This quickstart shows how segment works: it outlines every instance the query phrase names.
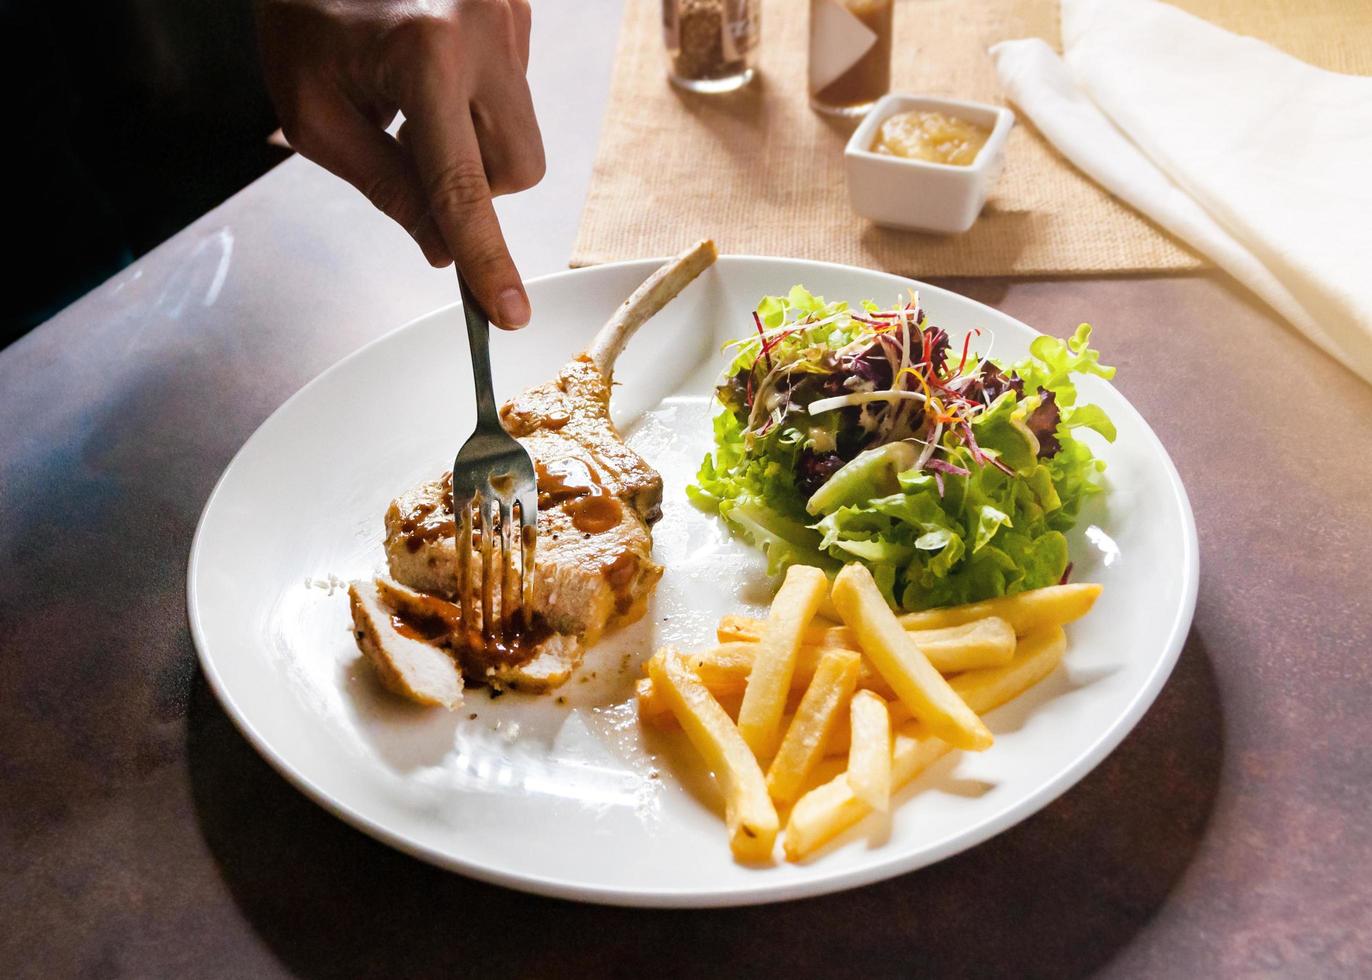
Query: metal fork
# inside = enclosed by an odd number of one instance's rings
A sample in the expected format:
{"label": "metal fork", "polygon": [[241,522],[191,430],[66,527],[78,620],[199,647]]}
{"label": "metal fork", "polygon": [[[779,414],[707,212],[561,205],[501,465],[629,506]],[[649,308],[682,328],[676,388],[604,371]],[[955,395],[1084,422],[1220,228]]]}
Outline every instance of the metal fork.
{"label": "metal fork", "polygon": [[[537,512],[537,481],[534,465],[526,449],[507,433],[501,422],[493,394],[489,349],[489,321],[459,270],[457,275],[468,333],[476,398],[477,424],[474,432],[457,453],[452,472],[453,504],[457,527],[455,540],[458,562],[458,596],[463,626],[470,641],[486,645],[513,637],[521,627],[528,628],[532,614]],[[473,578],[474,519],[481,562],[480,625],[477,629],[475,585]],[[500,544],[501,562],[498,570],[493,561],[497,536]],[[498,610],[494,595],[497,582],[501,586]],[[519,514],[518,525],[513,518],[516,506]],[[517,574],[515,555],[519,555]]]}

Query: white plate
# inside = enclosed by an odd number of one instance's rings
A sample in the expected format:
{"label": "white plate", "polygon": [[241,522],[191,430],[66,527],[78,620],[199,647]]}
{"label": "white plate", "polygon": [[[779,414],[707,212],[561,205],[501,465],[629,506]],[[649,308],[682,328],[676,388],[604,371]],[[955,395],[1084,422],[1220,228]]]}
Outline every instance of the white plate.
{"label": "white plate", "polygon": [[[301,390],[260,427],[230,464],[206,505],[190,556],[188,614],[203,668],[224,707],[259,752],[307,794],[363,831],[427,861],[488,881],[555,896],[626,905],[709,906],[789,899],[847,888],[910,871],[975,845],[1035,812],[1084,776],[1122,740],[1152,702],[1176,661],[1193,613],[1199,568],[1193,517],[1174,466],[1147,424],[1113,387],[1094,378],[1081,382],[1082,398],[1104,405],[1119,429],[1117,443],[1097,447],[1109,465],[1110,495],[1088,511],[1071,539],[1074,580],[1103,582],[1106,590],[1091,615],[1072,626],[1066,664],[1036,690],[987,716],[997,744],[985,754],[953,753],[903,791],[890,828],[867,821],[806,863],[747,868],[731,861],[715,792],[672,738],[639,730],[630,694],[642,658],[661,643],[706,646],[722,613],[763,609],[769,593],[762,560],[685,501],[683,489],[710,444],[708,396],[721,364],[720,345],[746,330],[757,297],[801,283],[830,298],[894,300],[911,283],[893,276],[833,264],[727,256],[641,330],[620,361],[613,411],[630,442],[664,474],[664,517],[655,530],[656,557],[668,567],[646,618],[605,638],[556,700],[472,691],[456,713],[413,707],[382,692],[352,643],[345,593],[328,585],[381,571],[382,513],[395,494],[444,470],[473,423],[461,310],[451,307],[413,322],[348,357]],[[551,376],[658,263],[644,261],[570,271],[528,283],[537,320],[522,333],[492,337],[499,397]],[[1018,321],[941,288],[919,287],[929,317],[955,335],[977,326],[994,331],[996,357],[1019,357],[1035,333]],[[1109,362],[1109,322],[1094,338]]]}

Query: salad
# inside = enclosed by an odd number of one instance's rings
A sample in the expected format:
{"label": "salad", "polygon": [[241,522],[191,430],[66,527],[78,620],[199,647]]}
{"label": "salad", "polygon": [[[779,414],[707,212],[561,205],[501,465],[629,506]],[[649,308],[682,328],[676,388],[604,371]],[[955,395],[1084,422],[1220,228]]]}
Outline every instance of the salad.
{"label": "salad", "polygon": [[1087,497],[1101,491],[1104,465],[1077,436],[1086,428],[1113,442],[1115,428],[1101,407],[1077,403],[1076,376],[1114,377],[1089,344],[1091,325],[1082,323],[1068,340],[1038,336],[1025,359],[1009,366],[989,359],[993,338],[976,329],[955,346],[945,330],[929,322],[915,295],[887,310],[865,301],[857,310],[842,302],[829,303],[798,285],[786,296],[764,296],[753,315],[755,332],[725,347],[735,353],[715,392],[722,408],[714,418],[714,444],[687,493],[697,506],[718,513],[734,531],[764,549],[774,574],[795,563],[835,569],[851,561],[866,564],[891,605],[910,610],[974,601],[1064,582],[1070,571],[1066,537]]}

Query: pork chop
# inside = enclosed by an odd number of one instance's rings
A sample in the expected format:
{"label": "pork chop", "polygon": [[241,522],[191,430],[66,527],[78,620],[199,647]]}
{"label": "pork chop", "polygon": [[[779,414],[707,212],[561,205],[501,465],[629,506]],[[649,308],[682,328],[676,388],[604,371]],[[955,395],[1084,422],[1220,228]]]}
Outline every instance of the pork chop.
{"label": "pork chop", "polygon": [[[598,335],[590,350],[567,363],[554,378],[524,391],[501,409],[502,422],[535,460],[539,496],[533,613],[543,632],[516,650],[474,651],[459,638],[467,634],[457,629],[428,641],[452,654],[468,681],[542,692],[564,683],[606,627],[640,618],[663,569],[652,558],[651,526],[661,515],[662,479],[647,462],[623,442],[609,415],[614,362],[632,333],[716,258],[712,242],[700,243],[657,272],[636,291]],[[402,618],[423,612],[422,600],[442,603],[455,624],[458,565],[450,472],[396,497],[385,514],[385,549],[392,582],[376,582],[378,599]],[[481,569],[473,540],[473,569]]]}
{"label": "pork chop", "polygon": [[[645,461],[620,441],[609,416],[609,384],[585,354],[566,365],[554,380],[528,390],[502,409],[502,420],[534,458],[539,491],[533,610],[556,634],[577,637],[580,643],[563,647],[568,657],[567,674],[578,664],[584,646],[594,643],[608,624],[638,619],[663,569],[651,558],[650,523],[660,516],[661,478]],[[450,473],[401,495],[387,509],[385,549],[391,577],[414,590],[451,600],[457,599],[457,552]],[[507,677],[512,686],[538,690],[566,679],[558,674],[523,677],[516,672]],[[472,544],[474,567],[481,567],[475,540]]]}

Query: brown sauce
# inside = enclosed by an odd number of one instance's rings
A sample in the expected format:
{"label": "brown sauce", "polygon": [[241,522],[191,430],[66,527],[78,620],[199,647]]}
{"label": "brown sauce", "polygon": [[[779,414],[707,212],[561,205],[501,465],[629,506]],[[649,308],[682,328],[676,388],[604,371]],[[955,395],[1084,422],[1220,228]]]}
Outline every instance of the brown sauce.
{"label": "brown sauce", "polygon": [[443,476],[440,505],[429,502],[421,504],[402,518],[400,529],[406,549],[412,553],[417,551],[426,543],[455,535],[456,528],[453,513],[452,473],[448,473]]}
{"label": "brown sauce", "polygon": [[546,390],[541,392],[526,392],[515,401],[501,409],[501,418],[507,430],[516,437],[540,430],[555,431],[565,426],[572,419],[572,413],[565,393],[550,394]]}
{"label": "brown sauce", "polygon": [[603,533],[618,526],[622,517],[622,509],[619,499],[604,493],[596,495],[591,495],[569,502],[565,507],[566,512],[570,515],[573,526],[584,533],[595,534]]}
{"label": "brown sauce", "polygon": [[451,637],[450,625],[438,616],[419,616],[406,612],[392,611],[391,624],[396,633],[406,638],[435,645],[441,645]]}
{"label": "brown sauce", "polygon": [[540,617],[535,617],[529,628],[517,627],[501,637],[486,639],[477,631],[462,630],[461,625],[442,615],[422,615],[410,610],[398,610],[391,608],[390,625],[401,636],[448,650],[462,665],[464,673],[474,680],[483,679],[487,668],[517,666],[533,658],[539,645],[551,635],[552,631]]}
{"label": "brown sauce", "polygon": [[515,628],[511,634],[485,639],[476,631],[465,632],[451,648],[463,668],[463,672],[470,680],[479,681],[484,677],[488,668],[514,667],[531,660],[538,652],[538,646],[551,636],[553,630],[537,615],[530,626]]}
{"label": "brown sauce", "polygon": [[593,468],[584,461],[574,457],[567,457],[545,463],[538,461],[535,465],[538,484],[540,509],[549,508],[562,504],[574,527],[583,533],[598,534],[611,530],[619,524],[622,518],[622,504],[604,486]]}
{"label": "brown sauce", "polygon": [[535,461],[540,509],[549,508],[557,504],[584,496],[604,492],[604,487],[595,471],[584,461],[575,457],[566,457],[545,463],[541,461]]}
{"label": "brown sauce", "polygon": [[[554,631],[537,615],[530,627],[515,629],[507,636],[485,640],[477,630],[465,630],[457,619],[457,606],[452,607],[453,615],[418,616],[395,611],[391,623],[400,635],[441,647],[453,655],[470,681],[480,683],[489,669],[517,666],[530,660],[538,653],[538,648]],[[546,462],[535,460],[540,510],[561,506],[577,530],[587,535],[612,531],[623,519],[623,503],[604,486],[594,466],[574,456]],[[414,553],[427,543],[455,533],[451,472],[443,476],[439,503],[424,503],[403,517],[400,527],[407,549]],[[630,590],[639,570],[639,560],[633,553],[621,550],[606,559],[600,570],[615,593],[617,613],[624,614],[635,601]],[[536,533],[531,526],[523,529],[526,538]]]}
{"label": "brown sauce", "polygon": [[[576,457],[566,457],[545,463],[535,460],[540,510],[562,505],[576,530],[589,534],[600,534],[614,529],[622,521],[622,503],[603,484],[593,466]],[[403,517],[400,531],[407,551],[416,552],[427,543],[455,535],[451,473],[443,477],[440,503],[425,502]]]}

